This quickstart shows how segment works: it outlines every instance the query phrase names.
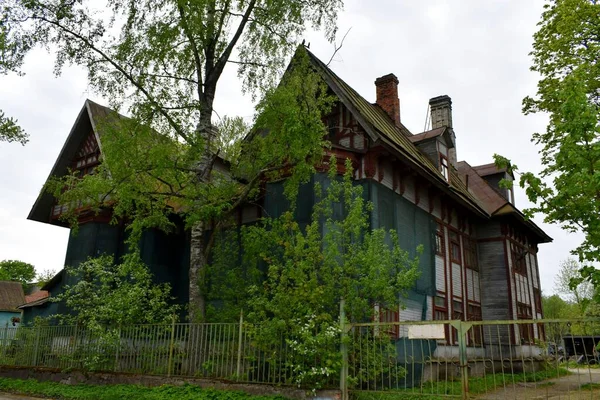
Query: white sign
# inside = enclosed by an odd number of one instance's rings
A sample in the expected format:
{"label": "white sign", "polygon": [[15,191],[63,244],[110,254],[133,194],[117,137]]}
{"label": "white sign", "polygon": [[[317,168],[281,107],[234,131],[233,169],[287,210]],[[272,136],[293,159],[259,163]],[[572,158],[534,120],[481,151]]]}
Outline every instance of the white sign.
{"label": "white sign", "polygon": [[408,331],[408,335],[409,339],[445,339],[444,325],[440,324],[433,324],[431,325],[413,325],[409,326]]}

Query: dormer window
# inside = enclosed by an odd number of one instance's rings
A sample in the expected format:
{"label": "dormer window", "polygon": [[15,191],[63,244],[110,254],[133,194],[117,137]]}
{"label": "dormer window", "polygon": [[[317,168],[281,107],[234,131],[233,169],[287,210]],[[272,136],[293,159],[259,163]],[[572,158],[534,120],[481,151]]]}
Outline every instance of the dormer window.
{"label": "dormer window", "polygon": [[448,158],[445,156],[441,154],[440,155],[440,170],[444,178],[448,181],[449,181],[449,169]]}

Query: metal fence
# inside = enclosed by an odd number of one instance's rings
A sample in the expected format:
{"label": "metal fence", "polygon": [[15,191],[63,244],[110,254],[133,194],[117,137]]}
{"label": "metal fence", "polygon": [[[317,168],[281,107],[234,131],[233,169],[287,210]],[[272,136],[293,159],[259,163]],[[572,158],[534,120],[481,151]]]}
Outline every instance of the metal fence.
{"label": "metal fence", "polygon": [[170,376],[201,377],[236,381],[312,387],[341,388],[343,398],[384,400],[387,396],[424,399],[467,398],[498,399],[547,398],[600,399],[600,358],[596,349],[600,341],[600,319],[583,320],[455,321],[411,321],[387,323],[342,324],[333,336],[324,341],[309,341],[301,346],[296,345],[298,338],[282,332],[264,341],[266,335],[273,335],[273,331],[242,322],[226,324],[196,324],[140,325],[92,331],[73,326],[9,327],[0,329],[0,364],[4,365],[139,373]]}

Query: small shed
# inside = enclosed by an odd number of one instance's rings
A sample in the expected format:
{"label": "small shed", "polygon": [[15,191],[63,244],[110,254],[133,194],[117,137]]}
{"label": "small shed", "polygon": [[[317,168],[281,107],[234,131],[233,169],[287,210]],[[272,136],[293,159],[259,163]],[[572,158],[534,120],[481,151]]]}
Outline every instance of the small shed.
{"label": "small shed", "polygon": [[564,347],[566,356],[569,357],[574,356],[579,357],[583,356],[586,360],[595,359],[597,358],[596,346],[600,343],[600,336],[580,335],[569,335],[564,337]]}
{"label": "small shed", "polygon": [[21,311],[18,307],[24,303],[25,303],[25,298],[23,288],[21,282],[4,281],[0,281],[0,328],[8,326],[16,326],[20,323],[21,317]]}

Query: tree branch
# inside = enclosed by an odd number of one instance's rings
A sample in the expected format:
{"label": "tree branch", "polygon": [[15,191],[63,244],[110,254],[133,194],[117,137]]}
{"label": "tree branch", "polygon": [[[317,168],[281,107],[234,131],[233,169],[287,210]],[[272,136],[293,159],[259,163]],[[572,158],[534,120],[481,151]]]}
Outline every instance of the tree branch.
{"label": "tree branch", "polygon": [[185,35],[187,36],[191,46],[195,65],[196,72],[197,88],[198,99],[201,100],[203,96],[204,92],[203,88],[202,67],[200,56],[196,42],[189,28],[183,6],[179,5],[178,4],[178,8],[181,20],[182,27]]}
{"label": "tree branch", "polygon": [[48,23],[58,28],[68,34],[83,42],[91,50],[97,53],[116,69],[133,85],[141,92],[142,92],[159,113],[161,113],[169,123],[169,124],[184,140],[189,141],[189,138],[164,109],[160,105],[148,91],[130,74],[120,65],[105,53],[84,37],[56,21],[50,20],[44,17],[38,17],[34,16],[33,19],[37,19]]}
{"label": "tree branch", "polygon": [[216,81],[222,72],[230,56],[233,49],[239,40],[252,13],[256,4],[256,0],[251,0],[240,22],[234,35],[221,55],[216,63],[214,69],[210,73],[211,77],[207,77],[207,81]]}
{"label": "tree branch", "polygon": [[338,46],[334,44],[334,52],[329,60],[326,65],[327,66],[329,67],[330,64],[337,53],[343,46],[344,42],[352,27],[350,27],[343,37],[339,46]]}

